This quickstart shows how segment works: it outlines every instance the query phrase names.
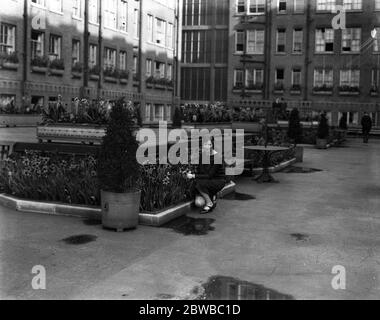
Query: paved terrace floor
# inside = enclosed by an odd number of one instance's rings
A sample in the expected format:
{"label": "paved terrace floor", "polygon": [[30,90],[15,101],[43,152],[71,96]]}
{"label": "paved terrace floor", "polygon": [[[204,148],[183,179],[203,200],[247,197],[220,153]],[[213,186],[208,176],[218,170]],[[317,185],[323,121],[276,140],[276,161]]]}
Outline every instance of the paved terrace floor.
{"label": "paved terrace floor", "polygon": [[[253,195],[258,199],[245,201],[220,200],[217,209],[209,217],[214,219],[213,230],[202,236],[181,234],[167,228],[155,228],[140,226],[135,231],[120,233],[103,230],[100,225],[88,225],[76,218],[21,213],[0,207],[0,299],[158,299],[163,298],[182,299],[195,298],[201,291],[202,285],[212,276],[226,276],[261,285],[299,299],[380,299],[379,273],[380,265],[380,141],[373,141],[368,145],[361,144],[359,140],[350,140],[347,148],[338,148],[326,150],[305,149],[305,161],[301,166],[319,169],[324,171],[306,174],[284,173],[275,174],[280,184],[258,185],[249,178],[239,178],[238,183],[238,192]],[[44,265],[47,273],[47,289],[35,291],[31,286],[33,265]],[[332,269],[336,264],[346,267],[346,290],[336,291],[331,287]],[[95,235],[97,240],[81,245],[70,245],[60,240],[68,237],[81,234]],[[192,217],[206,218],[192,213]]]}

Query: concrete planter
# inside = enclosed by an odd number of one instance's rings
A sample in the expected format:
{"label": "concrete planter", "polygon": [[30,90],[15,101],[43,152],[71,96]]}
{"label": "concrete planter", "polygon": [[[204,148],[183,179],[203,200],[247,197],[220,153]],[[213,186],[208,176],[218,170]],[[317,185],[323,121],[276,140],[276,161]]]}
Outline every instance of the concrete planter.
{"label": "concrete planter", "polygon": [[57,76],[58,76],[62,77],[64,74],[64,70],[56,69],[50,69],[50,75]]}
{"label": "concrete planter", "polygon": [[106,82],[113,83],[117,83],[117,78],[111,77],[104,77],[104,81]]}
{"label": "concrete planter", "polygon": [[380,95],[379,94],[378,92],[370,92],[370,96],[376,97]]}
{"label": "concrete planter", "polygon": [[341,96],[359,96],[360,94],[360,92],[352,92],[346,91],[348,92],[344,91],[340,91],[339,94]]}
{"label": "concrete planter", "polygon": [[166,86],[164,85],[159,84],[155,84],[154,88],[155,86],[155,89],[165,90],[166,88]]}
{"label": "concrete planter", "polygon": [[10,127],[19,126],[36,126],[40,123],[42,122],[42,116],[37,114],[30,115],[30,114],[23,115],[21,114],[14,114],[16,115],[8,114],[0,114],[0,126],[12,126]]}
{"label": "concrete planter", "polygon": [[89,80],[98,81],[100,78],[100,76],[95,74],[90,74],[89,78],[91,79]]}
{"label": "concrete planter", "polygon": [[44,74],[49,70],[47,69],[49,68],[45,67],[32,66],[31,68],[32,72],[37,73]]}
{"label": "concrete planter", "polygon": [[2,65],[3,70],[4,69],[11,70],[17,70],[19,66],[19,63],[4,62]]}
{"label": "concrete planter", "polygon": [[107,228],[114,229],[119,232],[128,229],[133,229],[137,227],[139,218],[139,209],[140,205],[141,191],[136,191],[124,193],[120,193],[108,192],[101,190],[101,201],[102,219],[102,223],[103,227]]}
{"label": "concrete planter", "polygon": [[119,79],[120,84],[126,85],[127,83],[128,85],[128,79]]}
{"label": "concrete planter", "polygon": [[247,93],[258,94],[262,94],[262,90],[258,89],[247,89],[245,90]]}

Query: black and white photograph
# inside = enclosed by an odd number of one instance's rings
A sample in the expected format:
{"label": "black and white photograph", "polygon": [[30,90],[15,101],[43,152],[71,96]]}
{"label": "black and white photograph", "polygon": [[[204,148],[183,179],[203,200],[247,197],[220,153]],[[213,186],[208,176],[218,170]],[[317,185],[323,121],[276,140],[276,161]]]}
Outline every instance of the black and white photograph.
{"label": "black and white photograph", "polygon": [[257,300],[380,300],[380,0],[0,0],[0,300],[116,300],[123,302],[130,319],[176,319],[223,316],[239,319],[252,311]]}

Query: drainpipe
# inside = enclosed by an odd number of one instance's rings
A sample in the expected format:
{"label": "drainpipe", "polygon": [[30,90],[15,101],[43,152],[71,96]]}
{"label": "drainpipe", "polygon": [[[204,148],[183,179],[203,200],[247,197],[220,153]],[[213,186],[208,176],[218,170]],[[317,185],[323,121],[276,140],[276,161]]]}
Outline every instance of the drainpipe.
{"label": "drainpipe", "polygon": [[139,80],[138,91],[141,95],[142,91],[142,82],[143,84],[142,77],[142,49],[143,41],[142,37],[143,33],[143,27],[142,23],[143,19],[143,0],[139,0],[139,20],[138,24],[139,26],[139,41],[138,58],[138,62],[137,75]]}
{"label": "drainpipe", "polygon": [[272,0],[267,0],[266,5],[266,25],[265,32],[266,36],[265,47],[265,75],[264,73],[265,81],[265,85],[264,92],[263,96],[264,100],[269,100],[270,92],[271,59],[272,49],[271,50],[272,44],[272,6]]}
{"label": "drainpipe", "polygon": [[102,22],[102,8],[103,0],[99,0],[99,16],[98,20],[99,24],[98,39],[98,59],[99,73],[99,77],[97,95],[97,97],[98,101],[101,97],[102,86],[103,76],[103,47],[102,49],[103,43],[103,32],[102,27],[103,29]]}
{"label": "drainpipe", "polygon": [[89,0],[85,0],[84,17],[84,42],[83,40],[84,45],[83,64],[83,87],[81,91],[81,98],[85,98],[86,96],[85,90],[86,90],[88,86],[89,72],[89,27],[88,29],[89,23],[89,15],[88,17],[89,9]]}
{"label": "drainpipe", "polygon": [[311,17],[310,12],[311,10],[310,1],[307,1],[306,8],[306,33],[305,46],[306,44],[305,53],[305,61],[304,65],[305,71],[305,77],[304,84],[305,82],[304,95],[304,101],[308,101],[308,91],[309,85],[308,87],[309,75],[309,65],[311,61],[309,60],[310,46],[310,31]]}
{"label": "drainpipe", "polygon": [[24,99],[26,98],[27,91],[26,89],[27,75],[28,66],[27,64],[28,58],[27,60],[28,54],[28,0],[24,0],[23,19],[23,27],[24,31],[23,42],[23,53],[22,57],[23,61],[23,68],[22,85],[22,90],[21,88],[23,100]]}

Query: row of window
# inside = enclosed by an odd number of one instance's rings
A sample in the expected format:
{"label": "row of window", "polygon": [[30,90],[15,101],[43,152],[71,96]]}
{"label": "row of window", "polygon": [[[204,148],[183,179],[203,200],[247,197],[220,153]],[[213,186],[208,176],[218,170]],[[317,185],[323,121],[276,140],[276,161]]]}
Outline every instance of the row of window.
{"label": "row of window", "polygon": [[[266,0],[236,0],[236,13],[241,14],[265,14],[265,4]],[[294,13],[305,13],[305,0],[277,0],[277,12],[281,14],[290,12],[292,7]],[[338,4],[336,0],[316,0],[316,11],[327,12],[325,11],[333,12]],[[346,11],[361,11],[363,8],[363,0],[343,0],[342,5]],[[380,10],[380,0],[375,0],[375,10]]]}
{"label": "row of window", "polygon": [[[262,89],[264,78],[264,70],[252,68],[253,69],[234,69],[234,88]],[[314,71],[314,87],[321,87],[332,88],[333,84],[334,72],[332,68],[316,68]],[[344,70],[340,70],[340,86],[345,87],[359,87],[360,83],[360,69],[346,69]],[[302,72],[301,68],[293,68],[291,71],[291,85],[300,87],[302,83]],[[285,82],[285,69],[281,68],[275,69],[275,85],[283,86]],[[380,70],[376,69],[372,69],[372,87],[379,87],[380,77]]]}
{"label": "row of window", "polygon": [[[235,53],[240,54],[244,53],[251,54],[264,54],[265,30],[255,29],[257,30],[237,30],[235,33]],[[362,29],[360,28],[347,28],[342,30],[341,53],[358,53],[361,51]],[[335,30],[331,28],[317,28],[315,31],[315,53],[333,53],[335,48],[334,47]],[[300,54],[303,52],[304,42],[304,32],[302,28],[293,28],[292,47],[292,53]],[[287,43],[287,30],[284,28],[278,28],[276,31],[276,42],[275,53],[286,53]],[[373,41],[373,48],[374,52],[380,52],[380,27],[376,28],[376,35]]]}

